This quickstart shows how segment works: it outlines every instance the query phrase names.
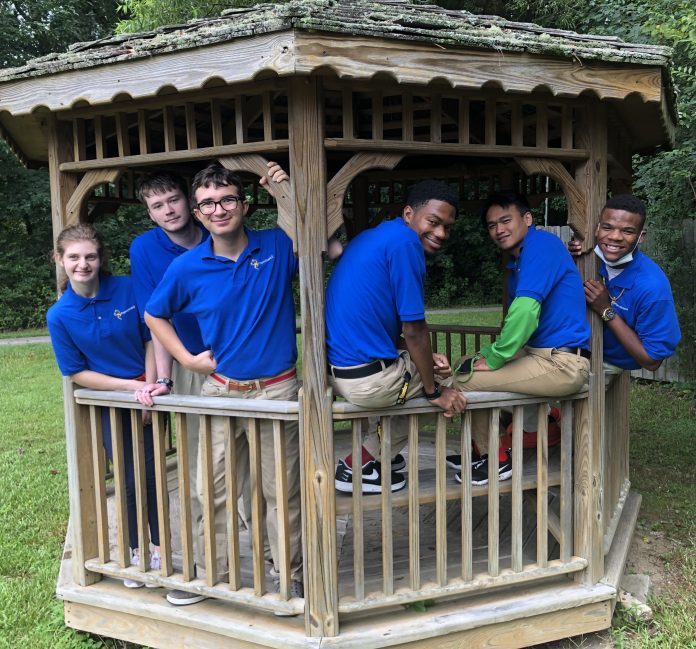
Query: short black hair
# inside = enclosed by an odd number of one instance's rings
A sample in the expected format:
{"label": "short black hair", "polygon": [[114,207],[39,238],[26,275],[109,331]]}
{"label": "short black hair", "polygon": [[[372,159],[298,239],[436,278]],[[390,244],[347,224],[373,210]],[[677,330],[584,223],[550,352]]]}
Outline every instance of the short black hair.
{"label": "short black hair", "polygon": [[245,197],[243,183],[239,175],[218,163],[213,163],[198,172],[194,177],[192,182],[190,198],[190,205],[192,209],[197,209],[196,194],[197,189],[202,187],[207,188],[212,185],[216,188],[228,186],[234,187],[237,191],[239,196],[246,202]]}
{"label": "short black hair", "polygon": [[457,216],[459,207],[459,200],[457,192],[449,185],[443,181],[435,180],[425,180],[417,183],[409,188],[405,204],[415,210],[424,205],[431,200],[436,200],[448,203],[455,209],[455,217]]}
{"label": "short black hair", "polygon": [[491,207],[495,206],[503,208],[507,208],[514,205],[519,211],[521,215],[532,211],[529,203],[525,196],[513,191],[500,191],[489,195],[486,200],[481,210],[480,219],[484,227],[487,227],[486,216],[488,211]]}
{"label": "short black hair", "polygon": [[644,227],[647,215],[646,205],[642,200],[631,194],[617,194],[608,199],[602,211],[606,209],[611,209],[620,210],[640,215],[640,225],[641,231]]}

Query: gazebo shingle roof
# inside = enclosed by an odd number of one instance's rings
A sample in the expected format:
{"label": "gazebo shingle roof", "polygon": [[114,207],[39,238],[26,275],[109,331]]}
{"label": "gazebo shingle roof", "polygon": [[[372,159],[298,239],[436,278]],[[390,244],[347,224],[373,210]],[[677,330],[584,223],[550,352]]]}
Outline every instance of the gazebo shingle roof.
{"label": "gazebo shingle roof", "polygon": [[182,25],[164,26],[150,32],[119,35],[87,43],[76,43],[63,53],[56,53],[32,60],[22,66],[0,71],[0,82],[30,77],[35,77],[157,55],[173,51],[199,47],[249,36],[293,29],[425,42],[447,47],[465,47],[491,49],[501,52],[522,52],[575,59],[663,66],[667,66],[671,58],[671,49],[661,46],[627,43],[616,37],[581,34],[570,31],[544,28],[534,24],[512,22],[496,16],[480,16],[461,10],[447,10],[434,5],[412,4],[406,0],[291,0],[282,4],[262,4],[249,8],[226,10],[221,17],[194,20]]}

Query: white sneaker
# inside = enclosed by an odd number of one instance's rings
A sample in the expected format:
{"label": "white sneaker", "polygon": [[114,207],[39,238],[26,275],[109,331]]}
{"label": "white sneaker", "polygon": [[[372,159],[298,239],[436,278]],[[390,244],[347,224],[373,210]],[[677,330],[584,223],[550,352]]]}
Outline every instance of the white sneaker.
{"label": "white sneaker", "polygon": [[[129,579],[124,579],[123,583],[126,588],[134,589],[143,587],[146,585],[142,582]],[[130,566],[137,566],[139,562],[139,552],[138,548],[134,548],[136,549],[131,550],[131,559]]]}
{"label": "white sneaker", "polygon": [[[151,554],[150,559],[149,567],[151,571],[159,571],[161,567],[161,558],[159,552],[156,551]],[[147,583],[144,585],[148,588],[160,588],[159,584]]]}

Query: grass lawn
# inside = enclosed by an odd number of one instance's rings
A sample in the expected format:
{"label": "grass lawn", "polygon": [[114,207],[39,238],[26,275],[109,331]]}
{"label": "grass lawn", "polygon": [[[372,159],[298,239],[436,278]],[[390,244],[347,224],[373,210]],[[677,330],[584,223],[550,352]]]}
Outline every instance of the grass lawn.
{"label": "grass lawn", "polygon": [[[55,599],[54,590],[68,517],[68,500],[60,378],[48,344],[0,347],[0,382],[3,386],[3,398],[0,402],[0,616],[0,649],[65,649],[93,647],[122,647],[122,643],[102,640],[67,629],[63,624],[62,603]],[[616,616],[613,634],[617,647],[682,649],[696,646],[696,549],[694,545],[696,512],[696,478],[693,459],[696,455],[694,394],[687,391],[661,386],[634,385],[632,403],[632,484],[644,497],[639,531],[647,543],[658,534],[665,543],[653,560],[668,577],[653,602],[655,623],[645,627],[624,616]],[[497,325],[500,315],[494,312],[459,314],[457,323]],[[433,322],[454,316],[447,314],[430,318]]]}

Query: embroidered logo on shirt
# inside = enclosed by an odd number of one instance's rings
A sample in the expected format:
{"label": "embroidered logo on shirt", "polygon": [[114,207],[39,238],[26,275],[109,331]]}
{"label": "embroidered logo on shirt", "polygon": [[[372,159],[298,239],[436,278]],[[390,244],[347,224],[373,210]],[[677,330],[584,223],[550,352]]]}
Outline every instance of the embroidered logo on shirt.
{"label": "embroidered logo on shirt", "polygon": [[265,259],[260,261],[253,259],[250,260],[250,264],[254,269],[258,270],[261,265],[265,264],[274,259],[274,255],[271,255]]}
{"label": "embroidered logo on shirt", "polygon": [[114,310],[114,315],[117,319],[121,320],[124,315],[133,310],[137,307],[134,305],[122,311],[121,311],[117,309]]}

